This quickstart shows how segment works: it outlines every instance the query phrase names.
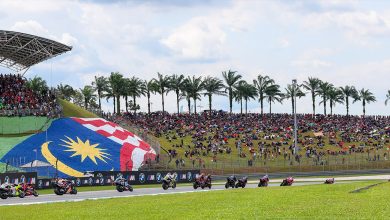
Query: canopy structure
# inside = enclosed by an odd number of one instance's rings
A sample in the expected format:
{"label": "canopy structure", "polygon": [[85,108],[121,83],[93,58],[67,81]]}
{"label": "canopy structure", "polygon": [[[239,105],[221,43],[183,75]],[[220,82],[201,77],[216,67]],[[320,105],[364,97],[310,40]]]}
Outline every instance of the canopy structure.
{"label": "canopy structure", "polygon": [[20,168],[28,168],[35,167],[33,168],[40,167],[52,167],[52,165],[48,163],[41,161],[37,160],[35,160],[33,161],[20,166]]}
{"label": "canopy structure", "polygon": [[61,54],[69,51],[73,48],[58,42],[37,36],[32,35],[23,33],[10,31],[0,30],[0,66],[2,66],[18,72],[25,70],[36,64]]}

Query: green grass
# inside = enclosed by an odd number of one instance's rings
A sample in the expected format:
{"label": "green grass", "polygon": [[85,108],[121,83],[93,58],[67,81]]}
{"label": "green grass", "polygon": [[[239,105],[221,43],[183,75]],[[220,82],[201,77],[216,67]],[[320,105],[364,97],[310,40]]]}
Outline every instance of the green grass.
{"label": "green grass", "polygon": [[[196,219],[326,219],[387,219],[390,215],[390,207],[388,200],[390,193],[390,183],[385,183],[359,193],[348,193],[351,191],[374,183],[370,181],[344,184],[283,187],[274,187],[250,189],[236,189],[217,191],[181,194],[135,197],[90,201],[32,205],[27,209],[40,211],[29,212],[28,217],[34,219],[54,219],[59,217],[67,219]],[[0,207],[1,219],[20,219],[25,217],[25,212],[15,212],[15,207]]]}
{"label": "green grass", "polygon": [[[26,139],[32,135],[26,135],[28,136],[10,137],[0,137],[0,158],[1,158],[9,151],[15,146]],[[4,163],[0,163],[0,172],[4,172],[6,164]]]}
{"label": "green grass", "polygon": [[59,99],[59,102],[63,109],[64,118],[65,117],[73,117],[90,118],[100,118],[95,114],[90,112],[76,105],[65,100]]}

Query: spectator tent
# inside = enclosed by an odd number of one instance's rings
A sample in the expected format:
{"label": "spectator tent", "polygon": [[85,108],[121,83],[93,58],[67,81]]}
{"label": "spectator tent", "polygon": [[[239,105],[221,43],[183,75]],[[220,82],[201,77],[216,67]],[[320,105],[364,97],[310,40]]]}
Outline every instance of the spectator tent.
{"label": "spectator tent", "polygon": [[28,34],[10,31],[0,30],[0,66],[2,66],[18,72],[25,70],[25,72],[32,66],[36,64],[61,54],[69,51],[73,48],[55,41],[40,37]]}

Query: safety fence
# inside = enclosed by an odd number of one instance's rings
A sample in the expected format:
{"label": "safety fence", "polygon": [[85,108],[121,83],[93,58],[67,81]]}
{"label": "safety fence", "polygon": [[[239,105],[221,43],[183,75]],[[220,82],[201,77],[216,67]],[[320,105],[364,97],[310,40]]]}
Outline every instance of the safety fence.
{"label": "safety fence", "polygon": [[383,149],[377,152],[365,153],[356,152],[333,155],[329,154],[318,157],[302,155],[294,157],[295,156],[285,157],[281,156],[264,159],[263,157],[251,157],[241,158],[237,155],[233,154],[227,155],[219,155],[215,158],[210,155],[201,157],[197,156],[191,157],[185,157],[161,155],[159,166],[142,167],[146,170],[161,169],[198,169],[205,170],[207,173],[218,174],[245,173],[250,172],[256,173],[289,172],[307,172],[326,171],[349,170],[385,169],[390,169],[389,151]]}
{"label": "safety fence", "polygon": [[[181,170],[159,171],[97,171],[89,173],[84,177],[72,178],[67,178],[70,180],[77,186],[96,186],[113,185],[116,178],[121,176],[128,180],[129,184],[133,185],[152,184],[161,184],[163,179],[165,175],[169,172],[173,174],[176,173],[176,181],[179,183],[191,183],[199,174],[201,170],[193,169],[191,170]],[[28,183],[35,184],[38,189],[52,188],[52,183],[55,179],[55,177],[51,178],[37,178],[37,172],[21,172],[19,173],[0,173],[0,183]]]}

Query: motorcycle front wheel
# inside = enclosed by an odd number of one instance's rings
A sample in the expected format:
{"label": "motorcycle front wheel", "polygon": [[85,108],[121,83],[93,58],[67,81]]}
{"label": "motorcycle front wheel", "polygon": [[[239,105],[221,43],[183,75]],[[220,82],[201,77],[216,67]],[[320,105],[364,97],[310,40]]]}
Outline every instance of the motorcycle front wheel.
{"label": "motorcycle front wheel", "polygon": [[116,188],[118,192],[123,192],[124,190],[122,186],[118,185]]}
{"label": "motorcycle front wheel", "polygon": [[25,193],[23,192],[19,192],[19,198],[24,198],[25,197]]}
{"label": "motorcycle front wheel", "polygon": [[0,196],[1,199],[7,199],[8,197],[9,196],[5,193],[1,193]]}
{"label": "motorcycle front wheel", "polygon": [[168,189],[168,185],[164,183],[163,182],[162,187],[165,191],[166,190]]}
{"label": "motorcycle front wheel", "polygon": [[57,188],[55,188],[54,191],[55,194],[58,195],[63,195],[63,191]]}

